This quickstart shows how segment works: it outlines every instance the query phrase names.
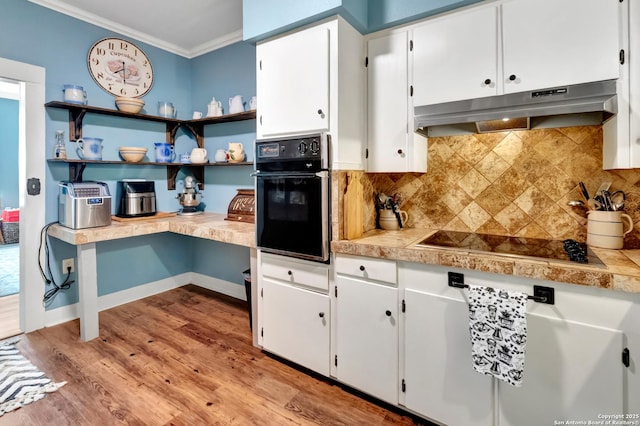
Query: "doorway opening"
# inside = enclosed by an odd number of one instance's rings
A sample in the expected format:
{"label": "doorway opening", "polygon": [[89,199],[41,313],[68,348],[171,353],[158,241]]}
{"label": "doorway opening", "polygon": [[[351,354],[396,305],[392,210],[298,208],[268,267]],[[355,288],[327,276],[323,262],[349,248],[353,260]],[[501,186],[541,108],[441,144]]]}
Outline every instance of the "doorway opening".
{"label": "doorway opening", "polygon": [[16,216],[19,211],[19,148],[20,136],[19,116],[21,97],[19,84],[8,80],[0,79],[0,137],[3,147],[3,154],[0,160],[0,209],[2,213],[0,220],[0,339],[12,336],[20,333],[20,255],[19,232],[19,220]]}

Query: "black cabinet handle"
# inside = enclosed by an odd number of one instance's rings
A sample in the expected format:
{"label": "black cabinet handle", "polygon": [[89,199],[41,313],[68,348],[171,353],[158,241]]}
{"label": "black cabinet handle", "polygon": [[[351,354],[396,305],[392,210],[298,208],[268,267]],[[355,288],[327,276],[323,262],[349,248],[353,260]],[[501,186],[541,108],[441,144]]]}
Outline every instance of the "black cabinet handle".
{"label": "black cabinet handle", "polygon": [[287,272],[290,277],[292,275],[292,271],[290,270]]}
{"label": "black cabinet handle", "polygon": [[516,75],[513,74],[509,76],[509,80],[511,81],[515,81],[516,79]]}
{"label": "black cabinet handle", "polygon": [[390,317],[392,314],[390,310],[386,310],[385,315],[386,313],[386,316]]}
{"label": "black cabinet handle", "polygon": [[397,152],[400,156],[401,155],[403,154],[403,150],[402,149],[398,149]]}
{"label": "black cabinet handle", "polygon": [[484,82],[485,85],[490,85],[491,83],[491,79],[485,79]]}
{"label": "black cabinet handle", "polygon": [[323,113],[322,109],[318,109],[317,113],[320,115],[324,114]]}
{"label": "black cabinet handle", "polygon": [[365,271],[365,267],[364,265],[360,265],[359,269],[361,270],[359,271]]}
{"label": "black cabinet handle", "polygon": [[324,312],[320,312],[319,315],[320,318],[324,318],[325,314]]}

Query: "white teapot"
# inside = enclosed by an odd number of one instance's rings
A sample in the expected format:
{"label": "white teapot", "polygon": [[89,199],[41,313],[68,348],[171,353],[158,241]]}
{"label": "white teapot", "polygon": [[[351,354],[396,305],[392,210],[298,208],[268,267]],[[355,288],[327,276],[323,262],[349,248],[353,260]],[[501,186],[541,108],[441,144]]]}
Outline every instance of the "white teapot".
{"label": "white teapot", "polygon": [[237,95],[230,98],[229,99],[229,113],[231,114],[244,112],[244,102],[242,97],[243,96]]}
{"label": "white teapot", "polygon": [[217,162],[227,162],[227,152],[223,149],[217,149],[214,156],[214,160]]}
{"label": "white teapot", "polygon": [[195,148],[191,151],[190,158],[191,163],[196,164],[208,163],[207,153],[207,150],[204,148]]}
{"label": "white teapot", "polygon": [[215,117],[220,116],[224,113],[223,112],[221,101],[216,101],[215,97],[213,97],[211,102],[209,103],[208,108],[207,117]]}

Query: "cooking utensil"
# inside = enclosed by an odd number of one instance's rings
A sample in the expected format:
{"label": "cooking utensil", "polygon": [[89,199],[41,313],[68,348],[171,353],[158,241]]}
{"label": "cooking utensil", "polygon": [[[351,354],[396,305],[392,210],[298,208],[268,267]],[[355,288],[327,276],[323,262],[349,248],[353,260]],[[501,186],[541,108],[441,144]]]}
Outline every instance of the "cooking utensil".
{"label": "cooking utensil", "polygon": [[585,203],[581,200],[570,200],[572,201],[568,201],[567,204],[568,205],[572,207],[585,207]]}
{"label": "cooking utensil", "polygon": [[623,191],[619,190],[618,191],[614,191],[610,196],[611,205],[614,211],[619,211],[624,209],[625,202],[626,198],[626,194]]}
{"label": "cooking utensil", "polygon": [[610,194],[608,190],[604,190],[601,192],[601,196],[603,201],[603,206],[605,211],[613,211],[613,208],[611,203]]}
{"label": "cooking utensil", "polygon": [[579,182],[580,189],[583,196],[585,202],[589,202],[588,201],[590,197],[584,182],[580,181],[582,182]]}

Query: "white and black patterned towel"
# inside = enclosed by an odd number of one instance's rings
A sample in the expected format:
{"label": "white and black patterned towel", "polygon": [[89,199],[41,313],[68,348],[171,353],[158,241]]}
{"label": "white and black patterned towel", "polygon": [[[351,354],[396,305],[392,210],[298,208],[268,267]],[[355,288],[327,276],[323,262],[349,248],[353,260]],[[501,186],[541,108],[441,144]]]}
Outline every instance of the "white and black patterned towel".
{"label": "white and black patterned towel", "polygon": [[470,285],[469,290],[469,318],[473,365],[476,371],[501,379],[515,386],[521,386],[524,370],[524,358],[527,332],[526,323],[526,312],[527,294],[523,293]]}

